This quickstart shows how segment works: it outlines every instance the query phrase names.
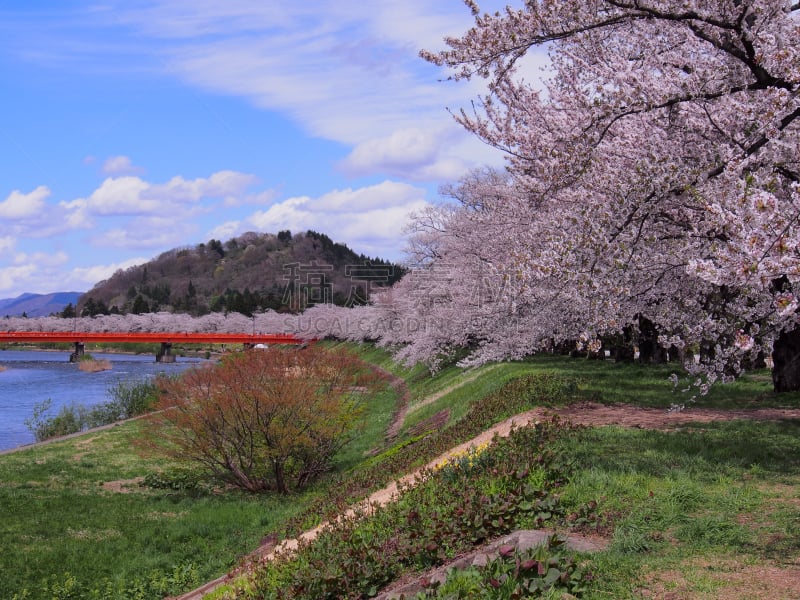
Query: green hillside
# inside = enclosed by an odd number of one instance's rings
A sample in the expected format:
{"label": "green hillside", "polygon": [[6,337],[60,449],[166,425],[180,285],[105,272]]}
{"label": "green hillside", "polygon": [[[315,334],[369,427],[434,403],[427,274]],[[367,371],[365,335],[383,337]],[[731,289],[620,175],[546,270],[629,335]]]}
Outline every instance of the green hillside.
{"label": "green hillside", "polygon": [[164,311],[188,313],[196,316],[213,312],[238,312],[247,314],[266,309],[296,312],[316,303],[331,303],[345,305],[364,303],[372,289],[394,283],[404,274],[402,268],[385,260],[360,254],[320,233],[309,231],[293,235],[287,230],[276,235],[250,232],[224,242],[214,239],[193,247],[176,248],[163,253],[150,262],[119,271],[84,294],[78,304],[78,314],[88,316],[107,313],[140,313]]}

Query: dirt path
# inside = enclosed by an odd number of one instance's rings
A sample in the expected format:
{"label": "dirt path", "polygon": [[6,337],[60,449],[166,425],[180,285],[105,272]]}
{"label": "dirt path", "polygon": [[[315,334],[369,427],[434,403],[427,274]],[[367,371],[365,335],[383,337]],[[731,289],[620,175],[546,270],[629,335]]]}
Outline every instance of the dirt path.
{"label": "dirt path", "polygon": [[[536,408],[501,422],[471,440],[451,449],[428,463],[425,468],[431,468],[474,447],[490,442],[497,435],[503,437],[508,436],[513,427],[521,426],[556,415],[578,425],[597,426],[614,425],[655,429],[669,429],[692,423],[701,423],[742,419],[771,420],[800,419],[800,409],[718,410],[694,408],[688,410],[669,412],[663,409],[642,408],[625,405],[606,405],[589,402],[581,402],[557,409]],[[412,484],[422,468],[376,492],[344,514],[351,517],[358,511],[373,505],[384,505],[392,501],[398,493],[399,486]],[[326,522],[316,528],[305,532],[295,539],[282,541],[277,547],[273,544],[268,544],[256,550],[252,556],[258,560],[270,560],[277,553],[296,549],[301,540],[313,540],[328,523]],[[197,600],[226,581],[228,576],[224,576],[181,597],[177,600]]]}
{"label": "dirt path", "polygon": [[503,363],[497,363],[472,374],[462,378],[456,383],[440,391],[425,398],[421,402],[413,404],[407,411],[410,414],[436,401],[457,389],[458,389],[491,371],[499,367]]}
{"label": "dirt path", "polygon": [[775,420],[800,419],[800,409],[779,409],[775,408],[728,410],[690,408],[683,411],[667,411],[663,409],[637,407],[619,404],[607,405],[589,402],[579,402],[561,408],[548,411],[541,409],[535,409],[519,416],[521,418],[529,414],[557,414],[575,424],[592,426],[615,425],[653,429],[667,429],[690,423],[736,420],[740,419],[761,420]]}

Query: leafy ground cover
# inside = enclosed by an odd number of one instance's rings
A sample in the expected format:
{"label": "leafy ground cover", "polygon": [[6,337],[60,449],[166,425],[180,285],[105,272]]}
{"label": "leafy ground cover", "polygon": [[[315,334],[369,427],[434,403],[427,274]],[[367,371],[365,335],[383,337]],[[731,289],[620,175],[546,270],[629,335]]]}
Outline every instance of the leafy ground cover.
{"label": "leafy ground cover", "polygon": [[[282,554],[256,568],[237,585],[216,595],[221,598],[366,598],[375,596],[382,587],[406,572],[436,566],[477,545],[518,528],[535,527],[558,523],[568,525],[570,512],[559,500],[557,490],[564,484],[565,466],[557,455],[546,450],[548,443],[569,433],[570,429],[554,421],[514,430],[508,438],[498,439],[489,447],[475,449],[432,470],[422,471],[419,484],[402,489],[396,501],[380,507],[373,506],[349,518],[335,521],[324,529],[316,539],[303,545],[296,553]],[[528,565],[523,573],[506,577],[508,589],[529,591],[535,588],[579,592],[587,579],[574,562],[546,554],[522,559]],[[592,503],[575,509],[585,515],[594,515]],[[501,549],[508,558],[514,554],[513,548]],[[495,589],[490,580],[486,589]]]}
{"label": "leafy ground cover", "polygon": [[[323,543],[306,545],[290,564],[288,579],[281,579],[282,563],[257,568],[255,577],[219,594],[221,598],[371,597],[376,592],[370,574],[397,575],[398,564],[411,563],[415,569],[427,566],[418,559],[421,547],[431,550],[426,559],[431,566],[447,560],[450,555],[441,546],[452,549],[451,531],[459,529],[456,539],[463,544],[480,541],[480,524],[536,527],[555,526],[561,531],[583,531],[608,537],[609,550],[589,555],[540,554],[538,563],[560,565],[549,580],[570,583],[573,595],[588,598],[796,598],[800,589],[800,546],[797,535],[800,518],[799,421],[761,422],[738,420],[666,431],[612,427],[562,430],[547,447],[547,457],[542,461],[512,449],[513,442],[500,441],[484,453],[464,457],[458,462],[460,481],[447,466],[436,482],[428,481],[385,510],[368,513],[355,525],[350,521],[327,530]],[[453,574],[443,586],[419,597],[464,598],[561,597],[564,588],[545,590],[545,578],[525,580],[532,557],[521,557],[509,548],[507,557],[501,556],[487,569]],[[540,466],[535,482],[564,482],[536,519],[526,520],[508,506],[528,508],[529,504],[503,486],[503,469],[496,469],[495,452],[510,460],[520,476],[530,464]],[[505,490],[503,519],[486,517],[496,497],[485,491]],[[375,568],[368,556],[388,556],[392,563]],[[296,575],[315,566],[312,586]],[[469,502],[476,489],[486,503]],[[418,519],[426,524],[420,533],[412,526]],[[548,465],[551,474],[542,477],[541,465]],[[517,585],[532,595],[518,596]],[[538,446],[526,437],[526,449]],[[402,557],[391,555],[401,547]]]}

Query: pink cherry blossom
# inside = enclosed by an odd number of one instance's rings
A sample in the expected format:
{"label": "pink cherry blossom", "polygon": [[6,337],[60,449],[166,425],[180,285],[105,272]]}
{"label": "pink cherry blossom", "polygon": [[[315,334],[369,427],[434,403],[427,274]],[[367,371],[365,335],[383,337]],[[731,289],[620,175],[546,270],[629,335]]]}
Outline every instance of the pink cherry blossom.
{"label": "pink cherry blossom", "polygon": [[[774,0],[530,0],[494,15],[481,14],[476,2],[467,2],[476,24],[460,38],[447,38],[448,50],[421,56],[448,70],[452,79],[484,78],[490,91],[455,119],[485,142],[507,152],[506,172],[478,171],[447,191],[460,205],[418,217],[412,243],[413,256],[424,258],[428,269],[447,262],[452,272],[453,289],[431,304],[406,306],[417,315],[454,324],[406,340],[405,355],[424,359],[452,345],[468,344],[474,361],[518,356],[590,331],[595,336],[619,333],[645,316],[667,338],[700,342],[717,350],[703,364],[711,381],[747,353],[771,348],[782,332],[792,331],[797,323],[796,304],[786,299],[800,279],[800,3]],[[548,51],[552,66],[543,82],[522,77],[525,56],[533,51]],[[420,292],[411,279],[397,286],[398,298]]]}

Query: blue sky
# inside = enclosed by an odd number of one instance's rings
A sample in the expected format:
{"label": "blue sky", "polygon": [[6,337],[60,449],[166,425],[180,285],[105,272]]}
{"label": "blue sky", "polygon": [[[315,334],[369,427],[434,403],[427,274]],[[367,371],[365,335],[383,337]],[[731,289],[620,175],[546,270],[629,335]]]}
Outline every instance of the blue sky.
{"label": "blue sky", "polygon": [[[315,0],[125,0],[0,0],[0,299],[26,292],[85,291],[117,270],[151,259],[167,249],[232,237],[246,231],[317,230],[367,255],[402,259],[402,229],[408,214],[436,201],[439,186],[486,162],[499,163],[499,156],[461,129],[446,110],[467,107],[481,90],[480,83],[443,82],[444,73],[416,56],[420,48],[441,49],[444,35],[457,35],[471,25],[471,14],[460,0]],[[483,1],[481,8],[495,10],[504,3]]]}

